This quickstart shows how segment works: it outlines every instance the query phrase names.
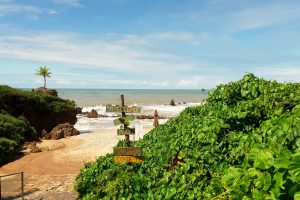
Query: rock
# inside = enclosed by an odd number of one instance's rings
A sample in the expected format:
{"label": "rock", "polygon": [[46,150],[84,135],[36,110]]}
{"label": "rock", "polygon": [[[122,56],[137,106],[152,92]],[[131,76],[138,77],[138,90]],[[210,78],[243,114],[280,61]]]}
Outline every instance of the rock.
{"label": "rock", "polygon": [[[77,122],[77,114],[75,102],[70,101],[62,99],[58,97],[50,96],[42,94],[36,95],[38,92],[35,91],[36,94],[29,94],[33,92],[28,91],[24,92],[24,91],[0,85],[0,93],[2,93],[0,96],[0,109],[6,112],[15,117],[23,116],[27,119],[32,127],[34,127],[37,132],[37,138],[42,136],[42,131],[45,130],[49,133],[56,125],[64,123],[69,123],[73,125]],[[39,98],[32,98],[32,96],[36,96]]]}
{"label": "rock", "polygon": [[43,128],[42,132],[41,136],[42,134],[42,138],[44,138],[47,134],[48,132],[44,129]]}
{"label": "rock", "polygon": [[[138,119],[154,119],[154,116],[152,115],[136,115],[135,118]],[[167,119],[167,117],[162,116],[158,116],[158,119]]]}
{"label": "rock", "polygon": [[75,109],[77,113],[78,114],[82,114],[82,108],[80,107],[76,107]]}
{"label": "rock", "polygon": [[30,153],[35,153],[42,152],[42,151],[36,144],[36,142],[27,142],[23,145],[23,149],[24,148],[28,149],[26,151]]}
{"label": "rock", "polygon": [[74,126],[69,124],[70,123],[66,123],[64,124],[60,124],[53,128],[53,130],[49,133],[48,133],[42,138],[49,140],[49,139],[56,140],[67,137],[77,135],[81,134],[80,133],[77,129],[74,128]]}
{"label": "rock", "polygon": [[173,98],[170,103],[171,106],[176,106]]}
{"label": "rock", "polygon": [[58,97],[58,92],[54,89],[48,89],[43,87],[39,87],[41,88],[37,88],[36,90],[33,90],[34,92],[39,93],[47,94],[53,96]]}
{"label": "rock", "polygon": [[30,149],[30,153],[35,153],[42,152],[42,150],[38,147],[36,145],[34,146]]}
{"label": "rock", "polygon": [[158,127],[159,123],[159,119],[158,121],[159,116],[157,110],[154,111],[154,116],[153,125],[155,128]]}
{"label": "rock", "polygon": [[98,118],[98,114],[96,110],[92,109],[91,111],[86,113],[86,117],[89,118]]}

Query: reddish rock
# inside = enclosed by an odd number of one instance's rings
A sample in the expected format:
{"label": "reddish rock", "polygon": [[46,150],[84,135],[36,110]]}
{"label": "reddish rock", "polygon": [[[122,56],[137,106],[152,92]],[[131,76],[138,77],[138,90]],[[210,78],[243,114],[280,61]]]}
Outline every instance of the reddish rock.
{"label": "reddish rock", "polygon": [[43,139],[50,140],[48,139],[56,140],[67,137],[77,135],[81,134],[80,133],[77,129],[74,128],[74,126],[69,124],[70,123],[66,123],[64,124],[60,124],[55,127],[51,132],[46,134],[43,138]]}
{"label": "reddish rock", "polygon": [[42,87],[41,87],[39,88],[38,88],[34,90],[33,91],[37,93],[41,93],[46,94],[53,96],[58,97],[58,92],[54,89],[50,89]]}
{"label": "reddish rock", "polygon": [[155,110],[154,114],[154,118],[153,125],[155,128],[159,125],[159,121],[158,120],[159,116],[157,110]]}
{"label": "reddish rock", "polygon": [[98,114],[96,110],[92,109],[91,111],[86,113],[86,117],[89,118],[98,118]]}

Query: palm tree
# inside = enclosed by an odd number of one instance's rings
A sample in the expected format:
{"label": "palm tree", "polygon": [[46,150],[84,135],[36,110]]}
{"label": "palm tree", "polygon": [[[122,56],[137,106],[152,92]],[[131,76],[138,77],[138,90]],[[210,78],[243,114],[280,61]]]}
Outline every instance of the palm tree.
{"label": "palm tree", "polygon": [[45,66],[41,66],[43,67],[40,67],[37,71],[35,75],[43,76],[44,78],[44,88],[46,88],[46,77],[50,77],[49,78],[51,77],[51,72],[49,71],[50,69]]}

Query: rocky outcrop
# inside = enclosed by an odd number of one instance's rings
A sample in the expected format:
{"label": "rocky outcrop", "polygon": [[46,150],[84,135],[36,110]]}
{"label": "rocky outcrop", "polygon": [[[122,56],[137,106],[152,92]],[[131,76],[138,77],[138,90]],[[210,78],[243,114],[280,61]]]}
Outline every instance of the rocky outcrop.
{"label": "rocky outcrop", "polygon": [[37,132],[37,136],[41,137],[43,128],[44,129],[49,132],[56,126],[59,124],[66,123],[73,125],[78,121],[76,116],[78,111],[76,108],[75,102],[73,101],[62,99],[58,97],[47,95],[40,93],[16,89],[6,86],[0,86],[0,109],[13,116],[16,117],[22,116],[26,118],[32,127],[34,127]]}
{"label": "rocky outcrop", "polygon": [[96,110],[94,109],[93,108],[90,112],[86,112],[86,117],[89,118],[98,118],[98,114]]}
{"label": "rocky outcrop", "polygon": [[55,140],[56,140],[67,137],[72,136],[79,135],[80,133],[76,128],[75,130],[74,126],[69,124],[70,123],[66,123],[64,124],[60,124],[58,125],[49,133],[44,134],[43,139],[50,140],[50,139]]}
{"label": "rocky outcrop", "polygon": [[173,98],[170,103],[171,106],[176,106]]}
{"label": "rocky outcrop", "polygon": [[[154,119],[154,116],[152,115],[136,115],[135,118],[138,119]],[[158,119],[167,119],[167,117],[162,116],[158,116]]]}
{"label": "rocky outcrop", "polygon": [[50,89],[42,87],[38,88],[34,90],[34,89],[32,90],[37,93],[47,94],[53,96],[58,97],[58,92],[54,89]]}

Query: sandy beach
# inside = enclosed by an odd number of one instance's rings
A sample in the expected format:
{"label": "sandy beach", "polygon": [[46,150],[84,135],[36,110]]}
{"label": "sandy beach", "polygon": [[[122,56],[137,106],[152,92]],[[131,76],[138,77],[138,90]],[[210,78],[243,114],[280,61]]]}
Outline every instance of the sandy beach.
{"label": "sandy beach", "polygon": [[[25,184],[25,199],[76,199],[77,194],[74,190],[74,181],[76,176],[83,167],[85,163],[93,161],[98,157],[113,152],[113,148],[117,143],[119,139],[115,129],[101,129],[91,132],[58,140],[44,140],[36,145],[43,150],[41,152],[28,154],[16,160],[5,165],[0,168],[0,174],[5,174],[17,172],[24,172]],[[2,179],[2,193],[9,190],[12,194],[16,194],[21,190],[17,186],[12,188],[12,182],[18,177],[12,177],[12,180],[6,179]],[[143,127],[143,135],[153,128],[149,124]]]}

